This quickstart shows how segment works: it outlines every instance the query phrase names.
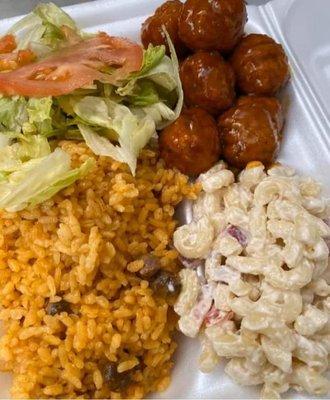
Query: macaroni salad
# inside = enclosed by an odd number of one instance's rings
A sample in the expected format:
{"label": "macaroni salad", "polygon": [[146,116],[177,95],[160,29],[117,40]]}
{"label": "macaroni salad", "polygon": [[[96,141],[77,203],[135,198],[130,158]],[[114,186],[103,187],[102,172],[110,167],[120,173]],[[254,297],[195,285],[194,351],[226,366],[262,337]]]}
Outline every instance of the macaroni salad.
{"label": "macaroni salad", "polygon": [[236,182],[234,174],[221,162],[198,178],[204,190],[193,206],[193,219],[189,224],[179,227],[174,234],[174,245],[181,255],[185,268],[180,272],[182,290],[175,307],[179,320],[179,329],[189,337],[201,337],[200,370],[210,373],[222,357],[229,359],[225,371],[240,385],[256,385],[263,384],[262,397],[274,399],[291,388],[314,395],[324,395],[330,391],[329,382],[325,376],[330,350],[330,311],[329,224],[330,202],[320,196],[321,186],[312,179],[299,177],[292,168],[276,165],[267,171],[261,163],[251,163],[240,173]]}

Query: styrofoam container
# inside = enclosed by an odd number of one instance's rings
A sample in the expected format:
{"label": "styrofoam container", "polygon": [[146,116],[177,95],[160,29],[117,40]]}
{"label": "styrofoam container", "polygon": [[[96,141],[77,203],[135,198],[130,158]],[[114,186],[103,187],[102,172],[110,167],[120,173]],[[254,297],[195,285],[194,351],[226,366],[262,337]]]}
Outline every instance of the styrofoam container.
{"label": "styrofoam container", "polygon": [[[245,31],[264,33],[268,34],[283,45],[289,58],[292,74],[292,79],[282,95],[282,99],[286,112],[286,125],[279,160],[294,167],[301,173],[311,175],[324,184],[326,194],[330,195],[330,0],[273,0],[262,6],[248,6],[248,22]],[[226,376],[221,364],[212,374],[204,374],[198,371],[197,363],[200,350],[198,340],[179,337],[179,347],[175,357],[175,365],[172,375],[172,382],[168,390],[157,397],[166,398],[250,399],[259,397],[260,387],[239,387]],[[103,30],[112,35],[117,35],[139,40],[140,25],[164,0],[97,0],[93,2],[67,7],[66,11],[76,20],[79,26],[89,31]],[[9,398],[10,375],[0,374],[0,398]],[[0,34],[4,33],[19,17],[1,21]],[[291,392],[286,397],[298,399],[311,397]]]}

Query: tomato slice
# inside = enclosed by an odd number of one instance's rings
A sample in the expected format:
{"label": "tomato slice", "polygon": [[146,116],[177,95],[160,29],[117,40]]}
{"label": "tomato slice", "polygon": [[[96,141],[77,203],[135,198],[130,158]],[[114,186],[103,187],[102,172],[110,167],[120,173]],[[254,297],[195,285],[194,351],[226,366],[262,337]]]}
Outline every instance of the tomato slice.
{"label": "tomato slice", "polygon": [[25,49],[27,50],[20,50],[17,52],[2,54],[0,54],[0,71],[9,71],[14,70],[22,66],[32,63],[36,59],[36,55],[29,49]]}
{"label": "tomato slice", "polygon": [[8,71],[16,69],[18,67],[17,60],[17,54],[13,53],[8,53],[10,54],[5,53],[7,54],[0,54],[0,71]]}
{"label": "tomato slice", "polygon": [[17,54],[17,60],[18,66],[22,66],[27,65],[31,63],[36,60],[36,54],[35,56],[34,52],[29,49],[25,49],[27,50],[19,50]]}
{"label": "tomato slice", "polygon": [[[43,60],[22,67],[12,71],[0,74],[0,93],[8,96],[17,95],[36,97],[52,96],[56,96],[68,94],[77,89],[87,85],[91,85],[96,79],[107,83],[115,84],[126,77],[132,72],[140,70],[143,62],[143,50],[141,46],[126,39],[112,37],[102,32],[98,36],[80,42],[62,49]],[[107,67],[113,67],[113,71],[109,73],[105,71]]]}
{"label": "tomato slice", "polygon": [[6,35],[1,38],[0,39],[0,54],[9,53],[16,49],[16,46],[17,48],[15,37],[11,34],[7,34],[9,35]]}

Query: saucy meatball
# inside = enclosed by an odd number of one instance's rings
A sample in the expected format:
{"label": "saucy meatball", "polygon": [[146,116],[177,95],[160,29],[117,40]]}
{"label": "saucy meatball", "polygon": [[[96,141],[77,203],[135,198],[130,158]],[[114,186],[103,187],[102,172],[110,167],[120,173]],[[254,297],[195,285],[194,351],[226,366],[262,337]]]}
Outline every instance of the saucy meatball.
{"label": "saucy meatball", "polygon": [[243,34],[245,24],[247,19],[245,0],[187,0],[182,11],[179,22],[179,36],[184,43],[190,48],[194,50],[218,50],[222,52],[228,52],[233,49]]}
{"label": "saucy meatball", "polygon": [[242,39],[233,54],[230,61],[236,74],[238,87],[244,94],[267,95],[274,95],[279,89],[285,85],[289,78],[289,69],[287,57],[281,45],[277,43],[271,38],[266,35],[258,34],[251,34]]}
{"label": "saucy meatball", "polygon": [[281,132],[284,124],[284,116],[282,110],[281,104],[276,98],[272,97],[245,96],[241,96],[236,103],[237,106],[242,106],[246,105],[252,107],[262,107],[266,109],[269,113],[273,123],[278,131]]}
{"label": "saucy meatball", "polygon": [[235,93],[234,89],[235,85],[234,73],[230,65],[223,60],[219,53],[213,52],[200,51],[188,57],[181,65],[180,74],[184,92],[186,104],[190,106],[198,106],[208,111],[213,114],[218,114],[232,105],[235,97]]}
{"label": "saucy meatball", "polygon": [[279,102],[276,98],[254,97],[252,96],[240,98],[235,106],[230,109],[221,116],[218,121],[220,136],[222,142],[224,158],[231,165],[238,168],[244,168],[249,162],[256,161],[260,161],[266,166],[271,164],[277,156],[280,144],[281,132],[283,125],[283,118],[281,106]]}
{"label": "saucy meatball", "polygon": [[183,55],[186,49],[178,35],[178,22],[183,6],[183,4],[178,0],[169,0],[163,4],[156,10],[154,15],[150,16],[142,25],[141,34],[141,39],[145,48],[150,44],[157,45],[165,45],[169,54],[169,50],[163,28],[164,25],[169,34],[174,45],[178,55]]}
{"label": "saucy meatball", "polygon": [[220,141],[216,123],[212,116],[204,110],[200,108],[190,108],[183,111],[178,119],[172,124],[167,127],[161,132],[159,141],[160,153],[166,164],[170,168],[174,167],[186,174],[194,176],[206,171],[220,158]]}

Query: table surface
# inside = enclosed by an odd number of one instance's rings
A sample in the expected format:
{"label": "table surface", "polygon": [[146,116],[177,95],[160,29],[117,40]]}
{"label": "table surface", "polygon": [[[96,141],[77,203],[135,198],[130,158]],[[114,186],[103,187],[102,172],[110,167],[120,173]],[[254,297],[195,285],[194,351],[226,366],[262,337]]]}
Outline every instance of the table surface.
{"label": "table surface", "polygon": [[[5,18],[23,14],[27,13],[37,4],[42,1],[42,0],[0,0],[0,14],[1,18]],[[87,0],[51,0],[59,6],[63,6],[81,3],[85,2]],[[255,4],[257,5],[265,3],[270,0],[247,0],[247,4]]]}

